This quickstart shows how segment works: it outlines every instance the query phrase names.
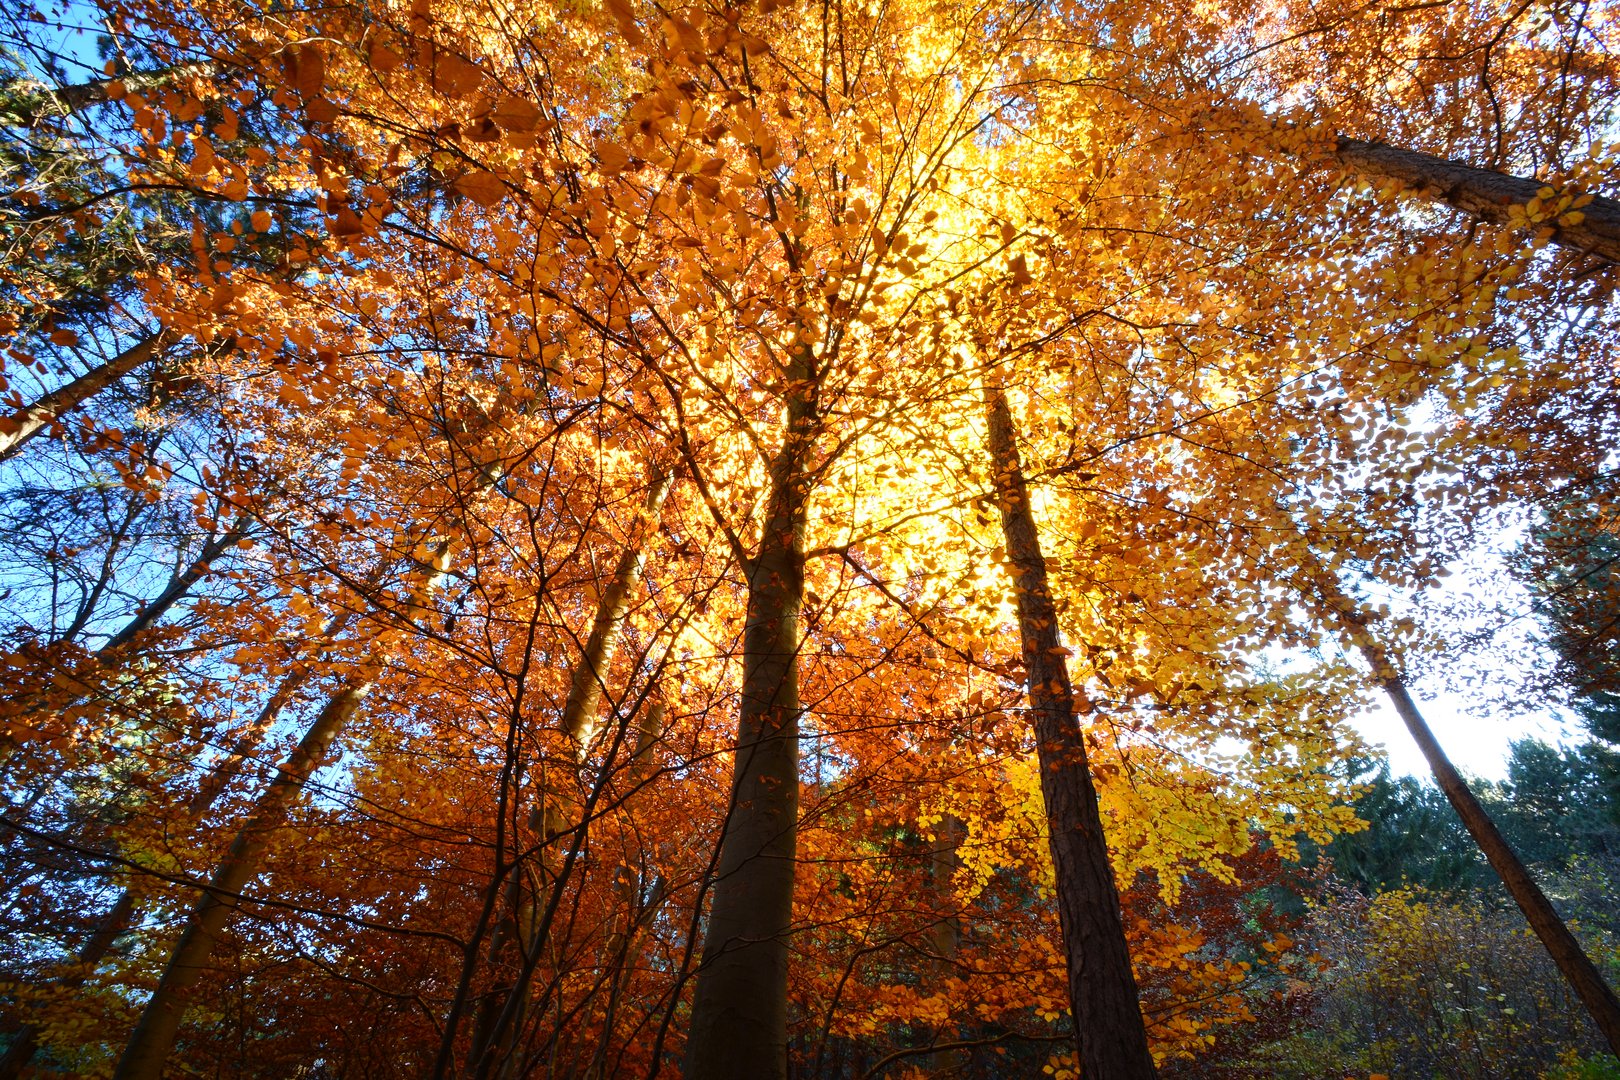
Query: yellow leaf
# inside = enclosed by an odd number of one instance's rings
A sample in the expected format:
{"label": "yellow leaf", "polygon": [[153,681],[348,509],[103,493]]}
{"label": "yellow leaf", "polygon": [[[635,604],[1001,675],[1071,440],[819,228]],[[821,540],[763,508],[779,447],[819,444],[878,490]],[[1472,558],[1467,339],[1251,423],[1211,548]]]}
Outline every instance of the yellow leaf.
{"label": "yellow leaf", "polygon": [[486,208],[492,208],[504,198],[507,192],[505,184],[492,173],[484,170],[475,170],[464,175],[454,182],[454,189]]}

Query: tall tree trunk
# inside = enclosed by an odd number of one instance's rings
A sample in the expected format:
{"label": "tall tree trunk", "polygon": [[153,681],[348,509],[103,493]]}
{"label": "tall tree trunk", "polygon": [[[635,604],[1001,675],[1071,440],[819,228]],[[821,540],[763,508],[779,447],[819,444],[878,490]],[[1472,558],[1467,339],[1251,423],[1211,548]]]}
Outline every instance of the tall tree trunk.
{"label": "tall tree trunk", "polygon": [[1525,207],[1547,185],[1534,179],[1501,173],[1378,142],[1353,139],[1339,136],[1329,155],[1346,170],[1362,178],[1397,181],[1476,218],[1498,224],[1551,229],[1550,243],[1597,257],[1612,264],[1620,262],[1620,202],[1596,195],[1590,202],[1572,213],[1583,215],[1577,223],[1564,224],[1555,220],[1533,223],[1512,216],[1511,209]]}
{"label": "tall tree trunk", "polygon": [[15,455],[27,442],[47,429],[62,416],[77,408],[90,398],[156,356],[167,340],[167,335],[161,332],[146,337],[106,362],[15,412],[0,423],[0,462]]}
{"label": "tall tree trunk", "polygon": [[1575,991],[1616,1057],[1620,1059],[1620,1002],[1614,992],[1449,759],[1420,712],[1383,646],[1371,637],[1364,614],[1327,569],[1309,553],[1311,578],[1368,664],[1427,761],[1436,782],[1566,980]]}
{"label": "tall tree trunk", "polygon": [[171,954],[159,983],[146,1005],[117,1066],[115,1080],[157,1080],[161,1076],[195,987],[207,972],[213,949],[241,892],[257,876],[275,830],[282,824],[286,811],[327,754],[335,738],[352,717],[372,684],[372,678],[363,676],[331,697],[316,718],[289,759],[281,765],[268,788],[261,794],[187,920],[186,927]]}
{"label": "tall tree trunk", "polygon": [[[629,604],[643,573],[646,544],[655,530],[658,517],[673,480],[673,471],[663,469],[653,472],[638,518],[628,533],[626,545],[599,596],[598,605],[582,653],[571,669],[569,689],[560,718],[560,727],[570,737],[583,764],[598,727],[606,675],[615,658]],[[518,975],[509,986],[492,988],[480,1001],[475,1018],[469,1064],[474,1076],[486,1075],[521,1026],[522,1003],[509,1004],[526,995],[534,958],[543,944],[535,935],[541,925],[537,891],[528,880],[521,856],[511,868],[504,901],[505,914],[492,932],[487,955],[491,967],[500,966],[515,942],[521,955]],[[577,815],[565,809],[557,793],[542,787],[528,830],[546,842],[551,836],[577,825]]]}
{"label": "tall tree trunk", "polygon": [[[293,753],[258,799],[189,915],[183,931],[117,1065],[115,1080],[157,1080],[162,1075],[193,991],[206,972],[213,951],[237,898],[259,873],[270,842],[290,806],[370,690],[382,663],[375,654],[347,686],[329,698]],[[412,620],[419,618],[447,570],[452,550],[449,539],[436,544],[421,579],[412,587],[400,614]],[[475,484],[478,491],[488,490],[502,474],[499,464],[491,463],[481,468]]]}
{"label": "tall tree trunk", "polygon": [[1121,905],[1108,854],[1082,732],[1076,722],[1074,694],[1021,463],[1012,418],[1004,393],[987,387],[988,444],[1019,616],[1020,632],[1055,874],[1060,921],[1067,957],[1070,1000],[1084,1076],[1106,1080],[1151,1080],[1156,1074],[1147,1040],[1123,925]]}
{"label": "tall tree trunk", "polygon": [[771,466],[766,518],[757,553],[746,568],[748,589],[741,702],[730,799],[688,1031],[685,1074],[688,1080],[783,1080],[787,1072],[787,1014],[788,934],[791,923],[798,809],[798,618],[804,590],[804,535],[807,498],[807,462],[815,421],[814,375],[806,358],[800,371],[791,371],[785,439]]}

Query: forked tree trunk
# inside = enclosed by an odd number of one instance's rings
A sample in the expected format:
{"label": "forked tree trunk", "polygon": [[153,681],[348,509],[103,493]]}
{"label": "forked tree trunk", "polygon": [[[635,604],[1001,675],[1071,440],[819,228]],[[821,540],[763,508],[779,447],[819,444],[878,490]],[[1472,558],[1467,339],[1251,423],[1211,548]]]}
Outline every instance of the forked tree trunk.
{"label": "forked tree trunk", "polygon": [[105,389],[157,355],[167,339],[165,334],[159,333],[148,336],[106,362],[15,412],[0,423],[0,462],[13,456],[31,439],[45,431],[62,416],[76,409],[91,397]]}
{"label": "forked tree trunk", "polygon": [[1003,392],[987,388],[988,445],[1016,598],[1032,720],[1035,731],[1043,797],[1047,813],[1061,927],[1067,959],[1068,986],[1083,1074],[1101,1080],[1150,1080],[1157,1074],[1149,1049],[1123,925],[1121,905],[1109,858],[1083,736],[1075,718],[1074,695],[1017,445],[1011,414]]}
{"label": "forked tree trunk", "polygon": [[1435,781],[1568,983],[1573,988],[1616,1057],[1620,1059],[1620,1002],[1602,975],[1439,745],[1382,645],[1372,638],[1356,602],[1343,591],[1330,571],[1309,554],[1311,578],[1368,664],[1430,766]]}
{"label": "forked tree trunk", "polygon": [[791,925],[798,809],[798,619],[804,591],[804,535],[807,498],[807,459],[815,421],[814,374],[804,361],[792,372],[784,443],[771,464],[767,511],[757,553],[746,568],[748,587],[740,712],[730,798],[688,1030],[686,1080],[784,1080],[787,1070],[787,1015],[788,933]]}
{"label": "forked tree trunk", "polygon": [[164,617],[174,604],[185,597],[208,573],[213,563],[224,553],[235,546],[247,536],[252,523],[252,516],[244,511],[238,516],[229,529],[203,547],[196,558],[181,572],[173,577],[163,592],[149,602],[117,633],[111,636],[98,652],[99,657],[108,658],[129,644]]}

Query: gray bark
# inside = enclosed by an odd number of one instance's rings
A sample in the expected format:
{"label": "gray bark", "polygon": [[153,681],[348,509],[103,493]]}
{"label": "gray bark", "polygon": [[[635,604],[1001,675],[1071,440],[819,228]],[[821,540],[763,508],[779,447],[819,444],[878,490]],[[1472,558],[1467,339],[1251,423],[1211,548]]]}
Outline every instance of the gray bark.
{"label": "gray bark", "polygon": [[1326,577],[1325,569],[1317,578],[1327,600],[1337,612],[1428,763],[1435,781],[1568,983],[1573,988],[1616,1057],[1620,1059],[1620,1002],[1603,976],[1440,746],[1382,646],[1372,639],[1354,602]]}
{"label": "gray bark", "polygon": [[772,462],[766,516],[758,552],[747,568],[748,597],[744,637],[743,685],[730,800],[688,1031],[685,1074],[688,1080],[783,1080],[787,1072],[787,977],[798,814],[798,619],[804,591],[804,535],[807,500],[806,464],[815,417],[814,376],[805,359],[802,371],[791,372],[785,441]]}
{"label": "gray bark", "polygon": [[[1330,156],[1348,171],[1365,179],[1393,180],[1478,219],[1505,225],[1528,225],[1522,217],[1514,221],[1509,208],[1528,204],[1546,185],[1537,180],[1484,169],[1387,144],[1339,137]],[[1533,226],[1551,228],[1550,242],[1564,248],[1591,255],[1613,264],[1620,263],[1620,202],[1599,195],[1576,212],[1585,216],[1578,224],[1560,224],[1552,220]]]}

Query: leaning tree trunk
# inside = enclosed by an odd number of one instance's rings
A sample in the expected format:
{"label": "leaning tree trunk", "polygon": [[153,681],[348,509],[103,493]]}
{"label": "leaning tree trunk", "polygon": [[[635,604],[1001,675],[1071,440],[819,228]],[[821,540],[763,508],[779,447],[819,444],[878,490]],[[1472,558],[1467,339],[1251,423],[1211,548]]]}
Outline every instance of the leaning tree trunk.
{"label": "leaning tree trunk", "polygon": [[1327,569],[1308,553],[1310,578],[1368,664],[1427,761],[1436,782],[1560,971],[1579,997],[1616,1057],[1620,1057],[1620,1001],[1499,829],[1448,758],[1420,712],[1383,646],[1371,637],[1365,617]]}
{"label": "leaning tree trunk", "polygon": [[1101,1080],[1148,1080],[1155,1076],[1124,931],[1121,905],[1109,858],[1083,736],[1075,718],[1074,695],[1021,463],[1012,419],[1004,392],[987,388],[988,443],[1010,567],[1015,590],[1031,714],[1037,742],[1042,791],[1048,818],[1061,928],[1067,957],[1069,994],[1083,1074]]}
{"label": "leaning tree trunk", "polygon": [[787,976],[798,813],[798,618],[804,590],[804,535],[807,500],[807,463],[815,420],[814,377],[806,357],[791,373],[784,441],[771,466],[767,511],[758,551],[746,568],[748,590],[740,713],[730,797],[688,1032],[685,1075],[690,1080],[782,1080],[787,1074]]}
{"label": "leaning tree trunk", "polygon": [[1511,210],[1529,205],[1547,185],[1536,180],[1477,167],[1378,142],[1360,140],[1337,136],[1329,156],[1350,172],[1362,178],[1395,181],[1476,218],[1502,225],[1551,229],[1550,242],[1561,247],[1598,257],[1612,264],[1620,264],[1620,202],[1601,196],[1594,196],[1589,203],[1554,220],[1534,223],[1512,215]]}
{"label": "leaning tree trunk", "polygon": [[31,439],[45,431],[62,416],[76,409],[90,398],[108,387],[157,355],[166,340],[166,334],[160,333],[147,336],[116,356],[60,388],[45,395],[33,403],[18,410],[0,423],[0,462],[13,456]]}
{"label": "leaning tree trunk", "polygon": [[[259,798],[189,915],[185,927],[118,1063],[114,1080],[160,1080],[194,990],[206,972],[214,948],[243,889],[258,875],[272,838],[292,804],[373,685],[382,663],[374,654],[348,684],[329,699],[287,762],[279,766],[275,777]],[[448,539],[436,544],[421,579],[413,585],[400,615],[413,621],[421,617],[440,581],[446,576],[452,548]],[[504,475],[499,462],[483,465],[474,484],[476,492],[489,489]]]}
{"label": "leaning tree trunk", "polygon": [[364,675],[329,699],[289,759],[279,767],[275,778],[259,798],[187,919],[185,930],[172,951],[158,986],[146,1005],[115,1072],[116,1080],[158,1080],[163,1071],[194,989],[206,973],[214,947],[243,889],[257,876],[271,840],[289,808],[370,689],[373,677]]}

